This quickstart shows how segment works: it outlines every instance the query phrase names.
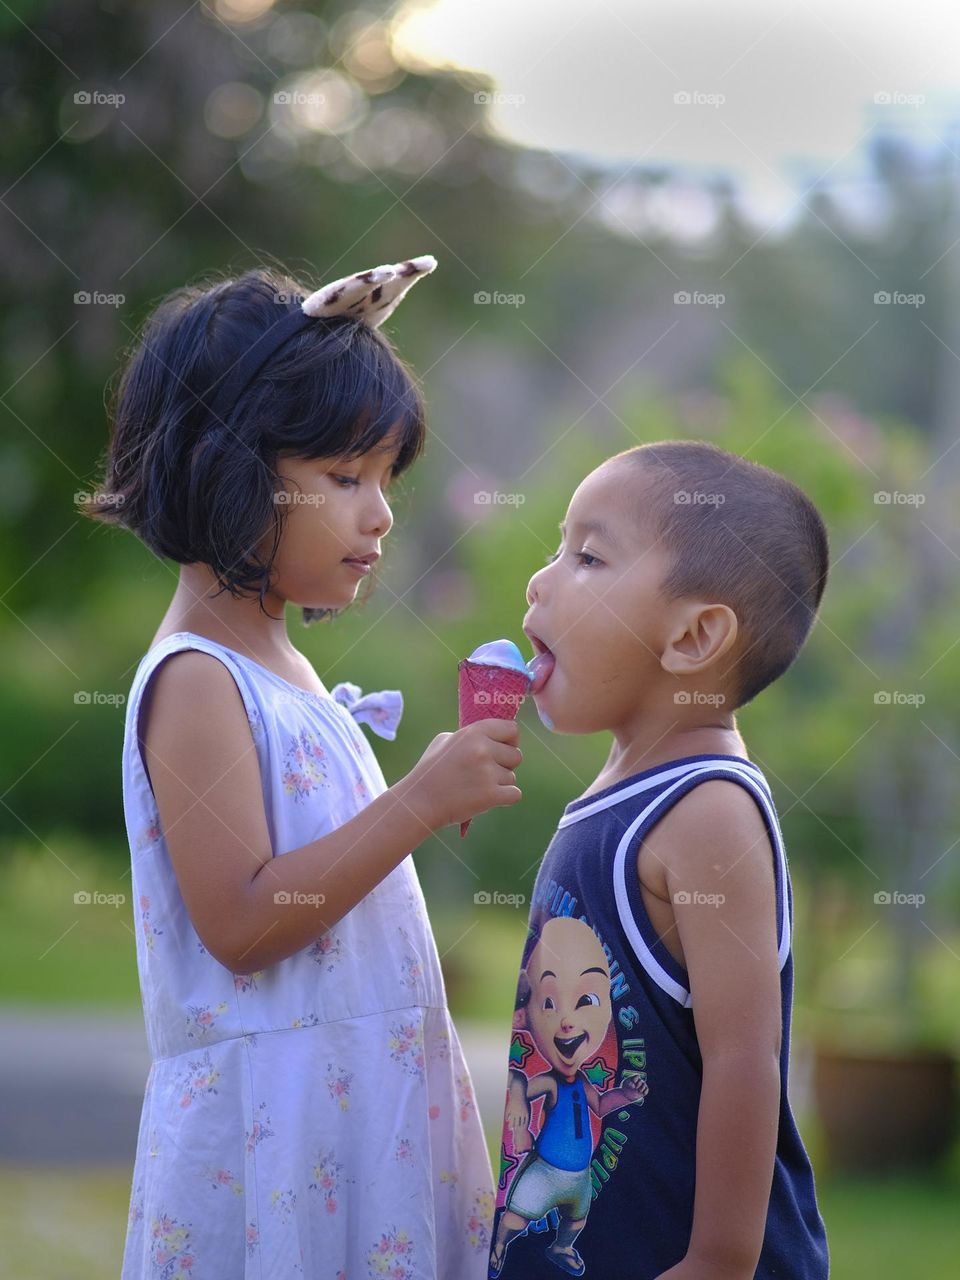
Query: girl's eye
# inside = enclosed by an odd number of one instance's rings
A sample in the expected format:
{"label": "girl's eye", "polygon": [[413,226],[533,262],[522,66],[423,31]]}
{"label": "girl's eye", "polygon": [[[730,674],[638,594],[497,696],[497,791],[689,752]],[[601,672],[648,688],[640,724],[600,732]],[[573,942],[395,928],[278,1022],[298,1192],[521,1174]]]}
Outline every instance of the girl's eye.
{"label": "girl's eye", "polygon": [[339,483],[347,487],[354,486],[359,486],[360,482],[359,479],[341,475],[334,475],[333,479]]}

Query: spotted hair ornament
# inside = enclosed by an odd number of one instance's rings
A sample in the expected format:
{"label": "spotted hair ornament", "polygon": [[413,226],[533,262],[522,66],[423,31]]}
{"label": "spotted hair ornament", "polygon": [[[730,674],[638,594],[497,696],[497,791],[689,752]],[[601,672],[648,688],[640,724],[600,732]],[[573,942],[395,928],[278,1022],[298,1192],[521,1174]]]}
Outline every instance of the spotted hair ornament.
{"label": "spotted hair ornament", "polygon": [[325,319],[340,315],[360,321],[376,329],[392,314],[412,285],[435,269],[438,260],[431,255],[422,255],[396,264],[386,264],[355,273],[324,285],[303,299],[295,310],[286,310],[211,387],[204,397],[204,403],[212,416],[222,423],[226,422],[240,398],[278,349],[317,319]]}

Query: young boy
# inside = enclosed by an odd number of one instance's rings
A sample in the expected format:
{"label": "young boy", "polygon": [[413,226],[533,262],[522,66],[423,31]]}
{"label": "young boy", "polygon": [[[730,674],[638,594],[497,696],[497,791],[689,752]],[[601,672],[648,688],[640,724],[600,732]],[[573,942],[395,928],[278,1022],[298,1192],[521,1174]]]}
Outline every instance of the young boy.
{"label": "young boy", "polygon": [[785,672],[797,657],[816,616],[828,572],[828,535],[815,505],[785,477],[705,443],[677,441],[643,446],[614,456],[586,477],[570,500],[558,553],[530,580],[524,629],[538,655],[532,694],[543,723],[558,733],[613,733],[609,759],[594,782],[565,808],[536,878],[516,1002],[490,1275],[505,1280],[536,1280],[561,1273],[607,1280],[826,1280],[829,1256],[810,1163],[791,1112],[787,1090],[793,970],[791,946],[792,889],[778,820],[764,772],[748,759],[734,713]]}

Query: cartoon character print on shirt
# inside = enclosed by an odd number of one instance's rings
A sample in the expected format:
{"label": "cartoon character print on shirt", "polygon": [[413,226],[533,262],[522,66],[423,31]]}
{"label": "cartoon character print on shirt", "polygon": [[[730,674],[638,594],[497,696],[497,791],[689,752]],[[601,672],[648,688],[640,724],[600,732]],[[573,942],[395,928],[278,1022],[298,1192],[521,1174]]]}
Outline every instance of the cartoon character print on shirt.
{"label": "cartoon character print on shirt", "polygon": [[[505,1171],[514,1169],[491,1253],[489,1276],[500,1276],[511,1241],[531,1228],[541,1232],[555,1226],[555,1237],[544,1246],[547,1258],[565,1274],[584,1275],[585,1263],[573,1244],[585,1225],[593,1194],[592,1162],[603,1116],[643,1100],[649,1088],[637,1073],[625,1073],[620,1087],[603,1087],[616,1075],[617,1047],[612,1027],[611,980],[608,959],[599,938],[582,919],[552,917],[529,936],[518,988],[514,1046],[508,1086],[502,1158]],[[542,1100],[536,1135],[532,1132],[533,1101]],[[536,1070],[534,1064],[542,1059],[547,1069]],[[532,1050],[523,1033],[534,1043]]]}

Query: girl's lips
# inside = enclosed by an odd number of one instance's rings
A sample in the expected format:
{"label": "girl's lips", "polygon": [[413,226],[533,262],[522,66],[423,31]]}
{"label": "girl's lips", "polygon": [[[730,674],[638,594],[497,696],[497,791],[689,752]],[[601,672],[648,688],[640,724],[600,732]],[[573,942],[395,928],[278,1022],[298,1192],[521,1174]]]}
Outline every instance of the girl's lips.
{"label": "girl's lips", "polygon": [[365,575],[371,571],[371,565],[361,560],[356,560],[344,559],[343,563],[361,574],[361,576]]}

